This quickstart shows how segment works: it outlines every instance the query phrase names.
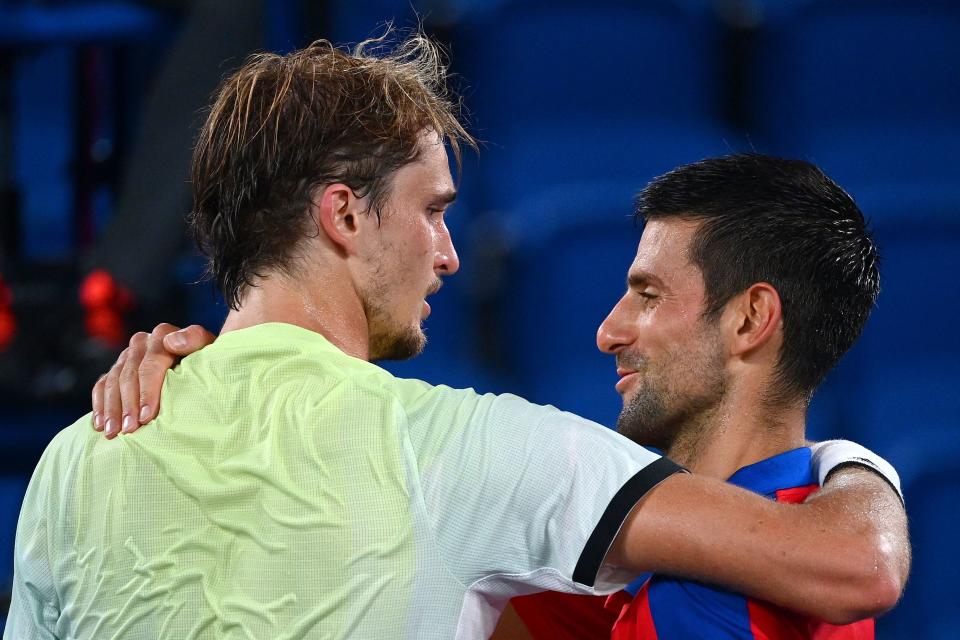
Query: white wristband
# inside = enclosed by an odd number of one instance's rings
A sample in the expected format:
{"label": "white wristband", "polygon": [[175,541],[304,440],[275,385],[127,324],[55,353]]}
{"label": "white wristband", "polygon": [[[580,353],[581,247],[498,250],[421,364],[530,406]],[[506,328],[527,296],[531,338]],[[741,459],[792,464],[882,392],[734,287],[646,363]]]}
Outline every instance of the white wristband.
{"label": "white wristband", "polygon": [[821,486],[827,477],[836,467],[846,464],[858,464],[869,468],[879,474],[895,489],[902,501],[904,499],[898,474],[891,464],[875,453],[859,444],[845,440],[828,440],[811,445],[812,455],[811,463]]}

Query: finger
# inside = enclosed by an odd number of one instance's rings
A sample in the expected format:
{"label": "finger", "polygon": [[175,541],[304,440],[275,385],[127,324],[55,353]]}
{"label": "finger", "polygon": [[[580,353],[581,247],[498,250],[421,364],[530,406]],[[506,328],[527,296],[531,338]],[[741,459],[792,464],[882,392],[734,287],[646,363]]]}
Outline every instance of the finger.
{"label": "finger", "polygon": [[131,432],[138,419],[140,401],[139,377],[138,370],[140,365],[144,358],[146,352],[148,336],[145,332],[138,332],[131,337],[129,345],[125,352],[124,363],[119,376],[121,407],[121,430],[126,433]]}
{"label": "finger", "polygon": [[104,383],[106,374],[100,376],[94,386],[92,392],[93,426],[96,431],[102,431],[104,427],[104,416],[103,412],[104,408]]}
{"label": "finger", "polygon": [[164,338],[164,347],[171,353],[183,357],[193,353],[214,342],[215,336],[200,325],[190,325],[189,327],[182,329],[171,334]]}
{"label": "finger", "polygon": [[126,349],[115,364],[111,367],[104,380],[104,435],[109,439],[116,437],[120,430],[122,409],[122,404],[120,396],[120,375],[126,356]]}
{"label": "finger", "polygon": [[158,325],[148,338],[146,354],[139,368],[140,407],[138,418],[139,424],[144,424],[154,419],[159,411],[160,394],[163,382],[167,372],[180,358],[169,353],[164,346],[164,338],[178,328],[168,325],[161,329],[162,325]]}

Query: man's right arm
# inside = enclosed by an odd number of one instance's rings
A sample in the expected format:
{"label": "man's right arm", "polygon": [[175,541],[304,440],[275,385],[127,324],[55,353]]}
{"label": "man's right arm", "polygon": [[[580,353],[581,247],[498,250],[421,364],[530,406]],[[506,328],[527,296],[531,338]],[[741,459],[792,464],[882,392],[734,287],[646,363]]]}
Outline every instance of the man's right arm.
{"label": "man's right arm", "polygon": [[659,484],[634,508],[606,556],[606,563],[625,568],[676,575],[716,584],[840,625],[881,614],[896,605],[909,571],[910,556],[906,516],[898,496],[878,474],[864,469],[850,467],[836,471],[818,495],[801,505],[776,503],[714,479],[678,473]]}

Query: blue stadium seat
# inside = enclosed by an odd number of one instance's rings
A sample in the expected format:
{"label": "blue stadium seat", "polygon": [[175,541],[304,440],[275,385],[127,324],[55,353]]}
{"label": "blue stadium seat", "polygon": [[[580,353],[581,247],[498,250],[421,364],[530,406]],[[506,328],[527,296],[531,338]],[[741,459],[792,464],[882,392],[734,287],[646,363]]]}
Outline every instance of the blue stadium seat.
{"label": "blue stadium seat", "polygon": [[736,136],[722,127],[700,122],[665,122],[638,117],[633,118],[573,121],[545,120],[533,123],[525,129],[493,144],[482,153],[480,160],[484,188],[480,199],[482,208],[502,211],[511,209],[516,198],[544,189],[581,182],[604,181],[632,183],[635,194],[652,178],[685,163],[743,149]]}
{"label": "blue stadium seat", "polygon": [[955,325],[960,313],[960,289],[955,281],[960,265],[960,191],[955,187],[881,186],[854,194],[866,216],[871,220],[881,252],[881,294],[859,342],[849,355],[852,373],[847,379],[845,421],[855,425],[860,438],[885,450],[890,439],[921,424],[960,424],[960,344]]}
{"label": "blue stadium seat", "polygon": [[153,33],[165,23],[158,13],[130,2],[102,2],[67,3],[59,6],[16,5],[10,6],[0,5],[0,47],[18,47],[56,44],[131,41]]}
{"label": "blue stadium seat", "polygon": [[624,292],[627,270],[636,252],[641,231],[631,222],[631,200],[637,185],[633,182],[575,183],[535,193],[518,201],[512,215],[505,219],[511,246],[501,293],[499,331],[516,389],[533,401],[551,404],[612,426],[620,409],[620,399],[613,387],[616,381],[614,358],[596,350],[596,333],[599,325]]}
{"label": "blue stadium seat", "polygon": [[27,475],[6,475],[0,476],[0,593],[8,593],[12,582],[15,533],[21,505],[29,479]]}
{"label": "blue stadium seat", "polygon": [[410,28],[416,24],[416,6],[419,2],[408,0],[370,0],[360,3],[349,0],[335,0],[328,3],[329,32],[316,36],[326,38],[337,44],[353,44],[371,37],[375,37],[383,33],[385,23],[390,22],[399,28]]}
{"label": "blue stadium seat", "polygon": [[480,185],[473,192],[478,210],[512,211],[518,197],[571,182],[612,181],[633,182],[636,191],[651,177],[683,163],[742,147],[722,123],[718,41],[719,31],[702,3],[665,0],[644,3],[604,0],[591,4],[574,2],[547,3],[532,1],[506,0],[472,20],[466,18],[452,54],[469,87],[466,97],[474,130],[485,144],[480,160]]}
{"label": "blue stadium seat", "polygon": [[923,430],[904,433],[891,449],[897,453],[890,458],[898,466],[905,492],[907,510],[910,520],[913,555],[912,573],[902,601],[893,611],[878,621],[877,638],[954,638],[960,625],[960,610],[956,605],[956,586],[960,578],[960,547],[956,544],[960,536],[960,512],[957,508],[957,497],[960,493],[960,480],[956,472],[957,461],[960,457],[960,423],[944,424],[935,429],[932,425]]}
{"label": "blue stadium seat", "polygon": [[589,3],[508,2],[480,19],[466,22],[453,54],[470,87],[468,98],[480,135],[496,144],[504,142],[503,133],[522,130],[542,117],[597,122],[608,119],[657,118],[666,121],[716,121],[720,103],[716,48],[718,32],[705,11],[697,12],[669,0],[640,3],[608,1]]}
{"label": "blue stadium seat", "polygon": [[850,437],[851,429],[842,419],[842,383],[837,381],[843,376],[836,369],[827,378],[816,391],[808,409],[806,417],[806,437],[811,440],[818,441],[830,439]]}
{"label": "blue stadium seat", "polygon": [[[160,13],[129,2],[76,2],[67,4],[25,3],[0,6],[0,54],[13,61],[8,77],[0,77],[0,82],[9,82],[12,99],[0,107],[10,113],[0,113],[0,121],[6,119],[11,131],[0,138],[12,148],[0,148],[0,154],[8,155],[11,161],[9,176],[0,168],[0,181],[9,180],[20,191],[24,254],[31,259],[62,258],[72,252],[75,232],[75,201],[74,174],[79,163],[74,143],[77,136],[78,116],[90,116],[81,106],[83,97],[95,93],[106,114],[113,107],[109,97],[114,85],[104,77],[96,88],[76,79],[78,63],[75,47],[92,44],[125,45],[143,43],[147,37],[162,34],[169,25]],[[116,131],[99,131],[104,139],[112,142]]]}
{"label": "blue stadium seat", "polygon": [[956,80],[956,62],[960,57],[960,5],[950,0],[807,0],[787,3],[774,1],[764,3],[768,16],[755,56],[757,63],[754,106],[758,133],[775,142],[781,151],[806,150],[817,137],[826,141],[853,128],[878,132],[916,125],[938,128],[957,126],[960,112],[960,84]]}
{"label": "blue stadium seat", "polygon": [[8,398],[4,398],[4,409],[0,414],[0,434],[2,434],[4,445],[0,453],[0,468],[6,473],[32,473],[44,449],[57,433],[74,422],[87,411],[90,407],[54,407],[28,408],[17,406]]}
{"label": "blue stadium seat", "polygon": [[811,161],[851,192],[890,192],[894,194],[903,190],[903,183],[914,183],[913,190],[935,191],[954,190],[960,181],[960,165],[955,161],[960,154],[960,114],[953,125],[909,124],[893,121],[879,128],[850,122],[841,130],[810,131],[804,140],[785,153]]}

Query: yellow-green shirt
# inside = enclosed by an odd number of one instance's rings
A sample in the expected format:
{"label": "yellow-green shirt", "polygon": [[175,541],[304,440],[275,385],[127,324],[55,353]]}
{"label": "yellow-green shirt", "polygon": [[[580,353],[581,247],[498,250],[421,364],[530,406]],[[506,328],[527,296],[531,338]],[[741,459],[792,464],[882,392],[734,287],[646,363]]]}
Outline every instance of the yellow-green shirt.
{"label": "yellow-green shirt", "polygon": [[634,577],[601,566],[601,559],[631,505],[670,470],[651,474],[658,457],[598,425],[556,409],[534,405],[512,395],[486,395],[394,377],[376,365],[345,355],[320,335],[295,326],[273,323],[227,333],[167,374],[159,418],[136,433],[108,441],[91,428],[88,415],[56,435],[37,466],[24,502],[17,533],[13,599],[4,638],[166,639],[213,638],[486,638],[510,596],[547,589],[584,593],[612,592]]}

